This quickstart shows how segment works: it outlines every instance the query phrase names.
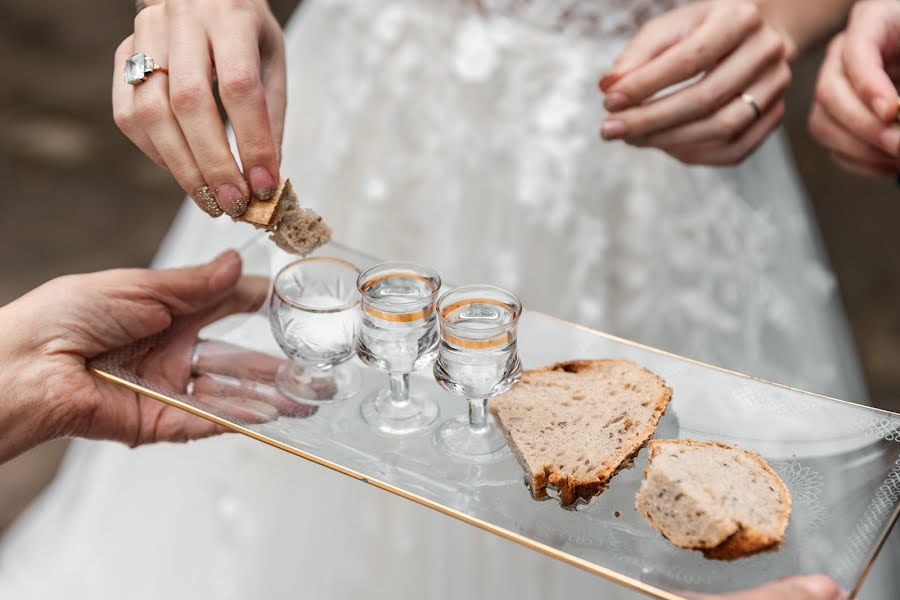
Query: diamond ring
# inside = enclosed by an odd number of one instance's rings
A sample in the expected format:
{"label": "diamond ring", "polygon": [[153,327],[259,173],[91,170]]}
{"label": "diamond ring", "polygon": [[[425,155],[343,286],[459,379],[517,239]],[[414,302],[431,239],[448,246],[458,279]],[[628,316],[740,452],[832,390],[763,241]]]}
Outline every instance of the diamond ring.
{"label": "diamond ring", "polygon": [[124,68],[125,82],[131,85],[138,85],[147,79],[153,72],[160,71],[167,74],[168,68],[156,65],[152,57],[148,56],[140,52],[131,56],[126,59]]}

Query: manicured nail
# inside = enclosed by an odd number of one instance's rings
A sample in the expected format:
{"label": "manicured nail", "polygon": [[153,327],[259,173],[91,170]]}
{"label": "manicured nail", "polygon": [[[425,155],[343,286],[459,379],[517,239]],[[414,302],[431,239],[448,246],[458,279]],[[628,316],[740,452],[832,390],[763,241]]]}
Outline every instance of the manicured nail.
{"label": "manicured nail", "polygon": [[247,207],[248,200],[240,190],[235,185],[227,184],[219,187],[216,191],[216,198],[220,207],[230,216],[235,217],[239,216],[244,213]]}
{"label": "manicured nail", "polygon": [[191,195],[192,197],[199,207],[213,217],[218,217],[222,215],[223,211],[219,205],[213,192],[209,186],[202,186],[195,189]]}
{"label": "manicured nail", "polygon": [[880,136],[880,143],[883,150],[892,156],[900,157],[900,127],[894,126],[882,132]]}
{"label": "manicured nail", "polygon": [[626,133],[626,127],[624,122],[617,120],[605,120],[600,131],[604,140],[613,140],[623,138]]}
{"label": "manicured nail", "polygon": [[605,108],[610,111],[616,111],[625,107],[628,103],[628,99],[626,95],[620,92],[612,92],[605,97],[604,104]]}
{"label": "manicured nail", "polygon": [[600,79],[599,86],[604,93],[609,91],[609,89],[617,83],[624,76],[619,73],[611,73],[605,75]]}
{"label": "manicured nail", "polygon": [[266,168],[262,167],[253,167],[249,172],[248,176],[249,182],[255,196],[260,199],[267,200],[274,196],[277,186],[274,178]]}
{"label": "manicured nail", "polygon": [[880,119],[886,122],[891,120],[894,113],[894,107],[890,101],[881,97],[877,97],[872,102],[873,109]]}

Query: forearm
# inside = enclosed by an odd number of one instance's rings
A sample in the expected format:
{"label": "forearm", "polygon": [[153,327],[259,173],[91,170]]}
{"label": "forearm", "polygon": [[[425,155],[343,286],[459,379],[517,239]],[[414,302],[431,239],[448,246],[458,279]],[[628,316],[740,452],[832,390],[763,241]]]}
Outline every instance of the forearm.
{"label": "forearm", "polygon": [[756,0],[771,25],[785,34],[790,39],[792,54],[798,55],[808,50],[840,29],[844,23],[855,0]]}

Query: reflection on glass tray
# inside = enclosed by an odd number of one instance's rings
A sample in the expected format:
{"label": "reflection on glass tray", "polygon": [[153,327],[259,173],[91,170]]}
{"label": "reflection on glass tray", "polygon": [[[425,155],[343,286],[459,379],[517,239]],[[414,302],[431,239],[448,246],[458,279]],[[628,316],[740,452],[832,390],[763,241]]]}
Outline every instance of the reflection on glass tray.
{"label": "reflection on glass tray", "polygon": [[[697,552],[682,551],[665,540],[634,511],[634,500],[646,462],[646,450],[638,456],[634,469],[618,473],[606,492],[574,511],[561,510],[555,501],[534,502],[523,482],[523,473],[512,456],[484,466],[459,462],[436,450],[430,433],[406,438],[384,437],[373,432],[360,417],[359,403],[367,394],[385,385],[386,375],[355,363],[362,375],[362,392],[352,399],[307,410],[282,410],[278,417],[265,423],[242,421],[236,412],[211,403],[199,403],[186,392],[160,381],[146,381],[128,369],[133,348],[99,358],[91,365],[99,376],[194,413],[273,446],[318,463],[614,581],[658,598],[680,598],[677,591],[724,592],[747,588],[790,574],[823,573],[830,575],[854,596],[898,514],[900,494],[900,415],[785,388],[661,352],[526,310],[519,329],[520,351],[526,368],[576,358],[626,357],[662,376],[674,391],[673,401],[657,432],[656,438],[690,437],[734,443],[763,455],[780,474],[793,495],[793,512],[784,545],[779,550],[732,562],[709,561]],[[200,336],[236,354],[219,356],[219,362],[239,361],[244,349],[282,358],[262,308],[258,314],[229,317],[207,327]],[[259,238],[243,249],[246,273],[269,276],[292,259]],[[440,403],[441,421],[466,411],[466,401],[439,388],[428,370],[413,376],[414,389],[432,395]],[[331,243],[316,254],[340,257],[363,269],[378,261]]]}

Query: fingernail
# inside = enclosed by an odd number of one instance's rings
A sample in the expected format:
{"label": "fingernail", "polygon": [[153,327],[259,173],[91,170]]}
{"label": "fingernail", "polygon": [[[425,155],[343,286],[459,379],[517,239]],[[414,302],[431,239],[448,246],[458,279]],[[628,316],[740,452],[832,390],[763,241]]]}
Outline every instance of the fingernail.
{"label": "fingernail", "polygon": [[279,415],[279,411],[273,406],[267,403],[253,400],[245,400],[245,406],[251,414],[261,421],[270,421],[276,419]]}
{"label": "fingernail", "polygon": [[216,198],[220,207],[230,216],[235,217],[239,216],[244,213],[247,207],[248,200],[240,190],[235,185],[227,184],[219,187],[216,191]]}
{"label": "fingernail", "polygon": [[838,584],[824,576],[812,576],[801,578],[798,582],[802,588],[816,600],[838,600],[843,597],[843,593]]}
{"label": "fingernail", "polygon": [[209,186],[202,186],[195,189],[191,195],[192,197],[199,207],[213,217],[217,217],[222,216],[223,212],[216,199],[215,195]]}
{"label": "fingernail", "polygon": [[227,249],[218,254],[213,260],[211,264],[217,264],[219,269],[224,269],[227,264],[236,260],[240,260],[240,255],[233,249]]}
{"label": "fingernail", "polygon": [[604,104],[605,108],[610,111],[616,111],[625,107],[628,103],[628,99],[626,95],[620,92],[612,92],[605,97]]}
{"label": "fingernail", "polygon": [[617,120],[605,120],[600,131],[604,140],[612,140],[619,139],[625,136],[626,131],[626,127],[624,122]]}
{"label": "fingernail", "polygon": [[274,178],[266,168],[262,167],[254,167],[249,171],[248,180],[255,196],[260,199],[267,200],[274,196],[277,186]]}
{"label": "fingernail", "polygon": [[900,156],[900,128],[895,126],[883,131],[880,136],[880,143],[883,150],[892,156]]}
{"label": "fingernail", "polygon": [[882,121],[890,121],[892,117],[892,111],[893,107],[891,102],[883,98],[879,97],[874,99],[872,103],[873,109]]}
{"label": "fingernail", "polygon": [[605,74],[600,80],[599,85],[601,91],[606,92],[613,86],[622,78],[622,74],[616,73]]}

